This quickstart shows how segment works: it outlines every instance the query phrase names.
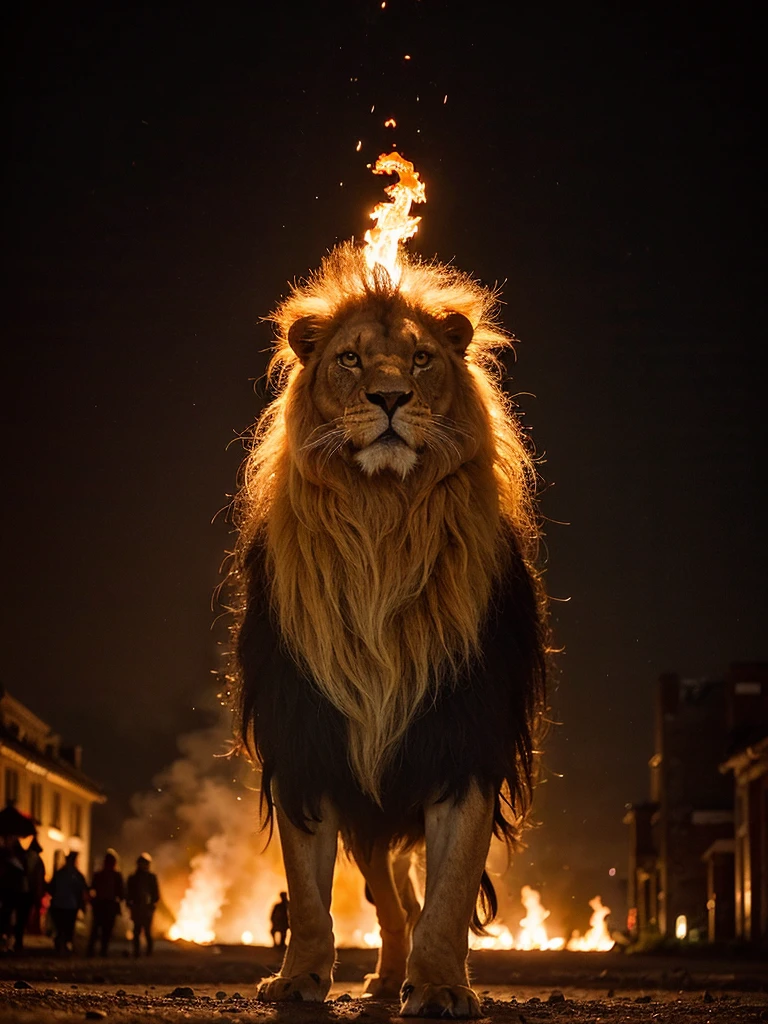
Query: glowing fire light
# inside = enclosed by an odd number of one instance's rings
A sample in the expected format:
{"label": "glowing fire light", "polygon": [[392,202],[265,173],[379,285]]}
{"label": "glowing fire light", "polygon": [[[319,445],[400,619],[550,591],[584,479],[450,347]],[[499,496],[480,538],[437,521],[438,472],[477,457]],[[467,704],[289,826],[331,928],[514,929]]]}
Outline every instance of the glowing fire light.
{"label": "glowing fire light", "polygon": [[470,943],[472,949],[511,949],[515,948],[515,940],[508,928],[502,925],[492,925],[486,926],[487,935],[483,936],[470,936]]}
{"label": "glowing fire light", "polygon": [[676,918],[675,927],[675,935],[678,940],[683,940],[687,937],[688,931],[686,915],[680,915]]}
{"label": "glowing fire light", "polygon": [[509,928],[501,922],[489,925],[486,930],[488,934],[484,936],[470,936],[471,949],[492,950],[516,949],[521,950],[562,950],[565,946],[565,939],[561,937],[549,937],[545,923],[551,912],[542,906],[539,892],[526,885],[521,888],[521,901],[526,911],[526,915],[520,922],[520,931],[515,939]]}
{"label": "glowing fire light", "polygon": [[[222,837],[211,837],[206,852],[193,858],[187,887],[178,909],[176,920],[167,933],[169,939],[204,944],[222,942],[256,946],[272,946],[269,925],[270,910],[279,892],[287,888],[278,844],[272,844],[265,852],[250,843],[250,838],[241,845],[226,846]],[[381,946],[381,940],[373,906],[363,896],[363,884],[357,867],[345,856],[340,855],[335,874],[333,903],[331,909],[337,941],[340,947],[369,948]],[[238,891],[233,867],[235,850],[240,850],[241,881],[245,873],[254,879],[253,889],[249,892]]]}
{"label": "glowing fire light", "polygon": [[611,938],[607,928],[606,919],[611,912],[610,908],[603,905],[600,895],[598,895],[588,902],[593,911],[589,921],[589,928],[583,937],[574,933],[567,945],[568,949],[574,951],[606,951],[612,949],[615,944]]}
{"label": "glowing fire light", "polygon": [[209,944],[215,942],[216,934],[213,926],[220,914],[225,899],[228,886],[226,880],[220,873],[208,870],[203,857],[193,858],[189,887],[183,899],[175,922],[170,929],[168,935],[173,940],[181,939],[200,944]]}
{"label": "glowing fire light", "polygon": [[564,940],[560,938],[549,939],[544,921],[550,916],[550,911],[545,909],[541,903],[540,893],[527,885],[521,888],[521,901],[526,911],[526,916],[520,921],[521,931],[516,948],[524,950],[541,949],[539,950],[560,949],[564,947]]}
{"label": "glowing fire light", "polygon": [[[168,938],[208,945],[217,941],[240,942],[244,945],[271,946],[267,923],[270,896],[285,887],[284,879],[272,861],[273,853],[257,855],[252,863],[261,883],[232,922],[223,924],[223,934],[216,934],[228,901],[228,874],[221,858],[203,854],[193,859],[188,888],[179,908],[177,919],[168,932]],[[381,936],[373,907],[363,898],[359,875],[354,865],[341,856],[337,864],[332,911],[338,947],[375,948],[381,947]],[[551,912],[542,906],[540,893],[528,885],[521,889],[521,901],[527,912],[516,937],[502,921],[489,925],[485,936],[469,935],[469,945],[476,950],[561,950],[567,945],[562,937],[549,937],[545,923]],[[604,921],[610,912],[598,896],[589,902],[592,909],[589,929],[583,937],[575,933],[567,944],[568,950],[599,951],[611,949],[613,944]]]}
{"label": "glowing fire light", "polygon": [[425,184],[421,182],[413,164],[396,152],[380,155],[373,169],[376,174],[397,174],[400,180],[384,189],[392,201],[378,203],[370,215],[376,225],[365,233],[366,248],[365,252],[368,268],[373,269],[377,264],[383,267],[395,283],[399,277],[397,262],[399,244],[416,234],[421,218],[410,216],[411,203],[422,203],[426,201]]}

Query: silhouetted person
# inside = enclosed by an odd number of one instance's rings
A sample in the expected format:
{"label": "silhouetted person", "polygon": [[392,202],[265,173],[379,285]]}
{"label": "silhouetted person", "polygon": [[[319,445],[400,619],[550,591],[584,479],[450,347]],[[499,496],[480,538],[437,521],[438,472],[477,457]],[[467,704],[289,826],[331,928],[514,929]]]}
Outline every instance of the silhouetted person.
{"label": "silhouetted person", "polygon": [[279,948],[285,948],[289,929],[289,904],[287,892],[280,892],[280,901],[274,905],[271,914],[271,932],[274,947]]}
{"label": "silhouetted person", "polygon": [[100,940],[100,956],[107,956],[109,944],[116,918],[120,914],[122,901],[125,897],[123,876],[118,869],[117,853],[110,849],[105,852],[102,868],[94,873],[90,890],[92,913],[92,921],[87,954],[91,957],[95,951],[96,943]]}
{"label": "silhouetted person", "polygon": [[12,854],[22,868],[23,876],[16,900],[13,929],[14,937],[14,953],[21,953],[24,949],[24,940],[33,900],[31,871],[30,864],[35,855],[31,849],[25,849],[17,838],[12,847]]}
{"label": "silhouetted person", "polygon": [[27,873],[29,892],[30,909],[27,921],[27,933],[34,935],[40,935],[42,931],[41,919],[43,902],[46,894],[45,866],[41,855],[43,849],[35,836],[26,851],[27,857]]}
{"label": "silhouetted person", "polygon": [[20,919],[22,936],[25,920],[22,916],[24,909],[29,910],[25,899],[28,888],[26,872],[26,855],[17,837],[5,837],[0,848],[0,951],[5,952],[9,951],[12,935],[15,941],[15,948],[19,950],[19,923]]}
{"label": "silhouetted person", "polygon": [[152,921],[156,905],[160,897],[157,876],[150,871],[151,856],[144,852],[137,859],[135,872],[127,878],[126,901],[129,908],[133,924],[133,939],[134,955],[138,957],[140,953],[140,936],[143,931],[145,938],[147,955],[151,955],[153,950]]}
{"label": "silhouetted person", "polygon": [[84,909],[87,896],[87,886],[86,879],[77,867],[78,852],[70,851],[66,857],[64,865],[55,872],[48,886],[51,895],[50,912],[55,931],[54,942],[56,954],[63,954],[73,951],[75,925],[78,912]]}

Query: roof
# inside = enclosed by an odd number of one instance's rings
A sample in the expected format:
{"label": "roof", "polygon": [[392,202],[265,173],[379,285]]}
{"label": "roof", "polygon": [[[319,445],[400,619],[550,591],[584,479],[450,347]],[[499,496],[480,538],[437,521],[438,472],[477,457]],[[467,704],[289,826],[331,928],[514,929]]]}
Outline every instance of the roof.
{"label": "roof", "polygon": [[77,787],[95,802],[106,802],[106,795],[100,786],[79,769],[62,757],[43,752],[36,746],[17,737],[6,726],[0,719],[0,752],[7,753],[15,760],[19,761],[32,772],[70,786]]}

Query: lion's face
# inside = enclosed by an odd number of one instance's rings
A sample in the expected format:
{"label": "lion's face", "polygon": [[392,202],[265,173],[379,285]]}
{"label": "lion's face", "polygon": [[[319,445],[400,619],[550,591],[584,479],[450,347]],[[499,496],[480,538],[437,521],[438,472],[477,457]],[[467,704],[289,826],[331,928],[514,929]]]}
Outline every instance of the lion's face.
{"label": "lion's face", "polygon": [[465,317],[454,312],[429,327],[409,314],[378,317],[362,311],[343,322],[330,336],[314,341],[310,324],[302,319],[289,331],[289,341],[310,375],[309,393],[322,423],[305,442],[310,446],[351,459],[367,475],[389,470],[404,478],[416,467],[424,450],[449,446],[459,455],[461,431],[451,416],[460,375],[467,372],[462,357],[472,337],[472,326]]}

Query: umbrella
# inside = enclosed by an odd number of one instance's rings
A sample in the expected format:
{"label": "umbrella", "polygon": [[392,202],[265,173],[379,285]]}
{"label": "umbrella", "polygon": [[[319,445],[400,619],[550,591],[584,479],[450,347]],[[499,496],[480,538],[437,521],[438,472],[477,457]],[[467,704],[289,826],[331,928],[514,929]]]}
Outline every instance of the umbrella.
{"label": "umbrella", "polygon": [[11,801],[0,811],[0,836],[8,837],[13,836],[22,838],[37,834],[35,820],[29,815],[17,809]]}

